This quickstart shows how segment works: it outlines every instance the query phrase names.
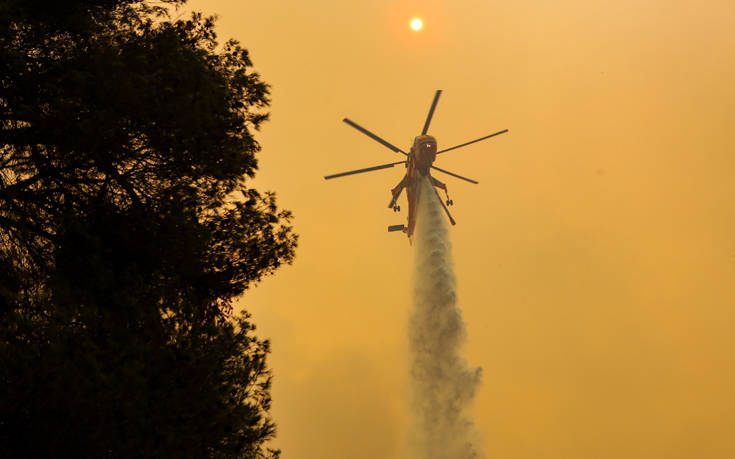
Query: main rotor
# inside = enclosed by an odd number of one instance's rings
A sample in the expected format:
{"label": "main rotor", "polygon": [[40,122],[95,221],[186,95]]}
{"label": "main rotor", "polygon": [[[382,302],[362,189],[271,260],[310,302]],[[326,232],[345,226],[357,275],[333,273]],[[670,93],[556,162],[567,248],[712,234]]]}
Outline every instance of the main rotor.
{"label": "main rotor", "polygon": [[[342,120],[347,124],[381,144],[394,152],[402,154],[408,158],[409,154],[375,134],[356,123],[348,118]],[[366,168],[329,175],[323,178],[329,179],[394,167],[396,164],[406,164],[407,160],[394,162]],[[429,129],[432,118],[442,92],[442,90],[437,90],[433,99],[422,130],[420,135],[426,135]],[[440,154],[466,146],[508,132],[508,128],[468,142],[467,142],[439,151],[435,154]],[[478,184],[478,182],[446,170],[431,165],[430,168],[449,175],[467,181],[471,183]]]}

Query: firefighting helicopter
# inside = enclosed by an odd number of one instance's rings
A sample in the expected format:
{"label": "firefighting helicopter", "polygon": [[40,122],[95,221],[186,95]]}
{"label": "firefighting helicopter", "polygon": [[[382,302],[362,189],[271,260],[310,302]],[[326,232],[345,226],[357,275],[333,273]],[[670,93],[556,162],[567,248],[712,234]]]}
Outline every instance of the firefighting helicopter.
{"label": "firefighting helicopter", "polygon": [[[405,164],[407,172],[398,184],[391,191],[392,198],[387,206],[395,212],[401,211],[397,201],[403,190],[406,189],[409,207],[407,225],[392,225],[388,227],[388,231],[403,231],[411,239],[415,228],[419,195],[419,181],[425,177],[431,181],[436,195],[451,224],[456,224],[447,207],[453,205],[453,201],[449,197],[446,185],[430,175],[430,168],[477,185],[476,181],[437,167],[433,165],[436,155],[450,151],[508,132],[508,128],[486,136],[448,148],[438,151],[436,139],[432,136],[427,134],[432,117],[442,91],[437,89],[420,136],[415,136],[413,144],[407,153],[347,118],[343,118],[344,122],[391,150],[406,156],[406,160],[324,176],[327,180],[350,175],[394,167],[399,164]],[[435,188],[442,189],[447,197],[444,203]]]}

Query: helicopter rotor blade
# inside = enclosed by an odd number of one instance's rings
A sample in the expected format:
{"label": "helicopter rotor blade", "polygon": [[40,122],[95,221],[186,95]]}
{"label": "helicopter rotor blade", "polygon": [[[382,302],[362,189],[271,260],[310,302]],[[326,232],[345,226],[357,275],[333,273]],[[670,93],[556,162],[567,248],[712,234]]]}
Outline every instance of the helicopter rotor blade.
{"label": "helicopter rotor blade", "polygon": [[433,101],[422,131],[422,135],[426,135],[427,132],[435,109],[442,91],[443,90],[437,90],[434,97]]}
{"label": "helicopter rotor blade", "polygon": [[372,167],[355,170],[339,173],[330,175],[323,177],[327,180],[344,176],[349,175],[367,172],[388,168],[392,167],[398,164],[405,164],[406,161],[398,161],[400,162],[395,162],[381,165]]}
{"label": "helicopter rotor blade", "polygon": [[469,145],[473,143],[481,141],[498,135],[508,132],[508,128],[504,130],[500,131],[481,138],[477,139],[449,148],[439,151],[436,153],[438,154],[442,153],[459,148]]}
{"label": "helicopter rotor blade", "polygon": [[408,156],[407,153],[398,148],[381,138],[347,118],[344,118],[343,121],[357,130],[390,149],[395,152],[405,154],[403,155]]}
{"label": "helicopter rotor blade", "polygon": [[444,170],[435,166],[431,166],[431,168],[439,171],[449,175],[469,182],[474,184],[478,184],[479,182],[459,175],[446,170]]}

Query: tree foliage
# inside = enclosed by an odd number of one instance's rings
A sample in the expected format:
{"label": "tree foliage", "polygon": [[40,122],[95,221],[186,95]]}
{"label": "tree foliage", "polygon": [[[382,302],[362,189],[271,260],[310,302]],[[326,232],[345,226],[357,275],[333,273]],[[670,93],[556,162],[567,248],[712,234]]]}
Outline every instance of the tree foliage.
{"label": "tree foliage", "polygon": [[292,259],[297,240],[289,225],[291,214],[277,208],[273,193],[261,194],[245,184],[258,168],[255,153],[261,149],[251,134],[267,119],[268,87],[253,70],[247,51],[234,41],[218,45],[213,20],[195,12],[189,19],[170,19],[170,11],[184,1],[82,0],[0,0],[0,360],[0,442],[13,457],[277,457],[264,444],[275,432],[268,414],[270,375],[265,362],[269,342],[256,339],[247,315],[233,316],[232,301],[254,283]]}

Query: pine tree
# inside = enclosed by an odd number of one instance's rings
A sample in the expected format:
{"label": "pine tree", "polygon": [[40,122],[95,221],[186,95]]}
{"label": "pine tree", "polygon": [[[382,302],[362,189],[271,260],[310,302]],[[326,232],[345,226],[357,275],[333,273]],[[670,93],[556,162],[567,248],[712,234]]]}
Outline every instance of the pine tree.
{"label": "pine tree", "polygon": [[293,259],[296,242],[288,212],[277,208],[274,193],[260,193],[246,185],[257,169],[256,153],[261,149],[252,134],[267,118],[268,87],[254,71],[246,50],[233,40],[218,45],[213,19],[195,13],[188,19],[171,19],[170,12],[185,0],[153,1],[111,0],[0,0],[0,442],[7,457],[278,457],[266,444],[276,430],[269,415],[271,375],[265,363],[270,343],[257,338],[247,314],[235,315],[231,303],[251,285]]}

